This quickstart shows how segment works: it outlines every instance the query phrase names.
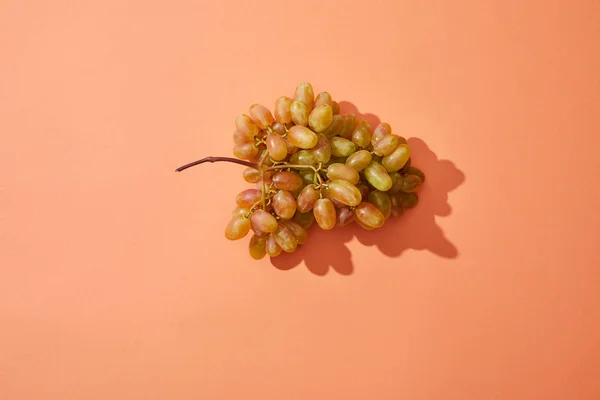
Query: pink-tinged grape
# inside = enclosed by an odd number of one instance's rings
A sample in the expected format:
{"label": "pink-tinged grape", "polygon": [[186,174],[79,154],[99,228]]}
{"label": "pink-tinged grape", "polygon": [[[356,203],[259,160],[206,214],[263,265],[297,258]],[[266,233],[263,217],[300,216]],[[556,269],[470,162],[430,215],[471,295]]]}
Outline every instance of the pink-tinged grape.
{"label": "pink-tinged grape", "polygon": [[310,184],[305,187],[301,191],[297,198],[297,208],[300,213],[306,213],[311,210],[312,210],[316,202],[320,197],[319,193],[315,188],[314,184]]}
{"label": "pink-tinged grape", "polygon": [[378,190],[383,191],[387,191],[391,188],[392,184],[392,180],[391,178],[383,166],[375,161],[372,161],[364,170],[364,174],[367,181],[374,187]]}
{"label": "pink-tinged grape", "polygon": [[299,101],[305,104],[309,112],[312,111],[314,103],[314,92],[313,88],[311,84],[307,82],[301,82],[297,87],[294,94],[294,100]]}
{"label": "pink-tinged grape", "polygon": [[385,221],[385,217],[381,211],[374,205],[368,202],[363,202],[354,209],[354,216],[356,221],[367,227],[372,228],[379,228],[384,225]]}
{"label": "pink-tinged grape", "polygon": [[277,228],[278,222],[276,218],[271,214],[261,209],[254,210],[250,218],[252,226],[263,232],[269,233],[274,232]]}
{"label": "pink-tinged grape", "polygon": [[315,108],[321,105],[325,104],[331,106],[332,104],[332,97],[330,93],[326,92],[322,92],[317,95],[317,96],[315,100],[314,105]]}
{"label": "pink-tinged grape", "polygon": [[360,191],[362,200],[367,198],[370,191],[369,187],[363,183],[361,182],[356,185],[356,186],[359,191]]}
{"label": "pink-tinged grape", "polygon": [[276,99],[274,109],[275,119],[278,123],[283,124],[288,124],[292,121],[291,106],[294,100],[285,96],[283,96]]}
{"label": "pink-tinged grape", "polygon": [[418,191],[422,185],[422,182],[418,175],[409,175],[403,178],[401,189],[400,190],[405,193],[412,193]]}
{"label": "pink-tinged grape", "polygon": [[232,212],[232,217],[244,217],[249,214],[251,208],[247,207],[236,206]]}
{"label": "pink-tinged grape", "polygon": [[274,234],[269,234],[265,246],[265,250],[267,254],[271,257],[276,257],[281,254],[282,250],[275,238]]}
{"label": "pink-tinged grape", "polygon": [[404,213],[404,208],[402,199],[400,195],[402,195],[400,193],[396,193],[391,195],[390,194],[391,211],[391,215],[395,217],[399,217],[403,215]]}
{"label": "pink-tinged grape", "polygon": [[[408,145],[404,144],[399,144],[396,148],[391,154],[389,154],[382,158],[382,164],[386,170],[390,172],[394,172],[400,170],[407,162],[410,157],[410,149]],[[381,142],[382,142],[386,139],[382,139]],[[391,137],[392,135],[387,136]]]}
{"label": "pink-tinged grape", "polygon": [[349,182],[353,185],[357,184],[360,179],[358,172],[353,168],[345,164],[335,163],[328,166],[327,171],[327,177],[331,180],[343,180]]}
{"label": "pink-tinged grape", "polygon": [[249,108],[251,120],[261,129],[265,129],[269,126],[272,126],[275,121],[269,109],[259,104],[254,104]]}
{"label": "pink-tinged grape", "polygon": [[234,130],[233,135],[233,142],[234,144],[238,144],[246,142],[250,142],[254,143],[254,137],[250,137],[249,135],[241,133],[240,131],[236,130]]}
{"label": "pink-tinged grape", "polygon": [[368,202],[374,205],[379,209],[386,219],[390,217],[391,213],[391,202],[390,197],[388,193],[375,190],[370,192],[368,198]]}
{"label": "pink-tinged grape", "polygon": [[250,208],[256,204],[257,202],[261,200],[262,196],[262,191],[255,189],[247,189],[237,194],[236,199],[236,204],[241,207]]}
{"label": "pink-tinged grape", "polygon": [[342,116],[338,115],[333,115],[332,119],[332,123],[330,125],[323,133],[326,137],[330,138],[338,134],[338,133],[341,129],[343,125],[344,120]]}
{"label": "pink-tinged grape", "polygon": [[334,115],[336,115],[340,114],[340,106],[338,102],[334,101],[332,101],[332,104],[331,104]]}
{"label": "pink-tinged grape", "polygon": [[345,164],[359,172],[368,166],[372,160],[372,156],[370,152],[366,150],[359,150],[352,154],[347,158]]}
{"label": "pink-tinged grape", "polygon": [[342,127],[338,133],[339,136],[349,140],[352,139],[352,134],[358,122],[356,115],[352,113],[349,113],[343,116],[343,120]]}
{"label": "pink-tinged grape", "polygon": [[334,228],[336,224],[336,210],[334,204],[328,198],[324,198],[316,201],[313,210],[314,216],[317,223],[322,229],[326,230],[330,230]]}
{"label": "pink-tinged grape", "polygon": [[309,115],[309,125],[312,130],[316,132],[324,132],[331,124],[333,120],[333,112],[330,106],[326,104],[322,104],[314,108]]}
{"label": "pink-tinged grape", "polygon": [[356,151],[356,145],[349,140],[344,138],[335,136],[330,139],[331,151],[333,156],[342,157],[347,157]]}
{"label": "pink-tinged grape", "polygon": [[244,170],[243,174],[243,178],[246,182],[251,183],[255,183],[259,182],[261,178],[261,174],[260,173],[257,169],[248,167]]}
{"label": "pink-tinged grape", "polygon": [[313,212],[307,212],[305,213],[297,212],[294,217],[295,218],[292,219],[304,228],[308,230],[311,227],[315,220]]}
{"label": "pink-tinged grape", "polygon": [[285,140],[286,145],[288,154],[293,154],[297,152],[298,150],[298,148],[290,142],[289,138],[286,136],[284,140]]}
{"label": "pink-tinged grape", "polygon": [[284,160],[288,154],[287,147],[284,139],[279,135],[275,133],[267,135],[265,142],[270,155],[273,160],[280,161]]}
{"label": "pink-tinged grape", "polygon": [[302,186],[302,179],[297,173],[286,171],[276,173],[273,177],[272,180],[274,184],[278,189],[285,190],[292,192],[298,189]]}
{"label": "pink-tinged grape", "polygon": [[383,122],[378,125],[373,132],[371,140],[371,144],[374,146],[380,139],[392,133],[392,129],[390,125],[387,123]]}
{"label": "pink-tinged grape", "polygon": [[311,151],[307,150],[301,150],[291,155],[290,160],[291,164],[304,165],[312,165],[316,163],[315,157],[313,153]]}
{"label": "pink-tinged grape", "polygon": [[286,130],[284,125],[278,122],[275,122],[272,127],[273,130],[277,133],[281,135],[285,135],[286,134]]}
{"label": "pink-tinged grape", "polygon": [[[423,184],[425,181],[425,176],[423,172],[417,168],[415,167],[410,167],[407,172],[410,175],[415,175],[419,177]],[[409,160],[410,162],[410,159]]]}
{"label": "pink-tinged grape", "polygon": [[225,230],[225,237],[230,240],[238,240],[244,238],[249,232],[251,226],[250,222],[247,218],[243,217],[233,217],[229,222]]}
{"label": "pink-tinged grape", "polygon": [[353,222],[354,220],[354,214],[351,208],[345,207],[340,209],[339,209],[337,213],[337,220],[336,225],[339,226],[345,226]]}
{"label": "pink-tinged grape", "polygon": [[331,156],[331,150],[329,140],[325,135],[320,133],[318,136],[318,141],[314,148],[311,151],[314,157],[314,161],[317,163],[326,163],[330,160]]}
{"label": "pink-tinged grape", "polygon": [[281,190],[272,198],[272,202],[275,213],[282,219],[291,219],[294,215],[296,211],[297,205],[296,200],[290,191]]}
{"label": "pink-tinged grape", "polygon": [[308,128],[304,126],[299,125],[295,125],[289,129],[288,135],[289,141],[295,146],[302,149],[310,149],[314,147],[318,142],[318,138],[317,134]]}
{"label": "pink-tinged grape", "polygon": [[291,105],[290,109],[293,122],[297,125],[304,126],[308,126],[309,111],[306,105],[299,101],[294,101]]}
{"label": "pink-tinged grape", "polygon": [[249,242],[249,253],[252,258],[256,260],[259,260],[265,257],[266,253],[266,248],[267,236],[259,236],[255,234],[251,238]]}
{"label": "pink-tinged grape", "polygon": [[391,194],[397,193],[399,192],[402,185],[403,177],[397,172],[391,172],[389,173],[391,180],[392,178],[392,185],[390,189],[387,191]]}
{"label": "pink-tinged grape", "polygon": [[243,141],[248,141],[253,140],[256,135],[258,134],[259,130],[252,120],[249,115],[244,114],[240,114],[235,121],[236,131],[243,137],[247,139]]}
{"label": "pink-tinged grape", "polygon": [[327,188],[325,192],[327,198],[337,201],[343,205],[353,207],[358,205],[362,200],[361,192],[355,185],[345,180],[333,180],[327,184]]}
{"label": "pink-tinged grape", "polygon": [[298,223],[294,221],[290,220],[282,220],[281,223],[289,228],[297,239],[297,244],[300,245],[304,244],[308,238],[308,233],[306,229]]}
{"label": "pink-tinged grape", "polygon": [[381,157],[387,156],[393,152],[398,147],[399,141],[399,136],[392,134],[390,134],[383,137],[379,140],[373,145],[373,152],[377,155]]}
{"label": "pink-tinged grape", "polygon": [[358,148],[367,148],[371,142],[372,132],[371,128],[369,124],[366,120],[360,120],[356,126],[352,134],[351,140],[356,144]]}
{"label": "pink-tinged grape", "polygon": [[233,152],[234,156],[240,159],[245,160],[252,160],[257,155],[259,151],[257,147],[255,147],[254,142],[244,142],[242,143],[235,144],[233,148]]}
{"label": "pink-tinged grape", "polygon": [[341,209],[346,207],[346,204],[343,203],[339,201],[334,198],[330,197],[327,197],[333,204],[336,209]]}
{"label": "pink-tinged grape", "polygon": [[283,224],[278,224],[278,228],[273,234],[277,243],[283,251],[290,253],[295,251],[298,245],[298,241],[293,232],[289,227]]}

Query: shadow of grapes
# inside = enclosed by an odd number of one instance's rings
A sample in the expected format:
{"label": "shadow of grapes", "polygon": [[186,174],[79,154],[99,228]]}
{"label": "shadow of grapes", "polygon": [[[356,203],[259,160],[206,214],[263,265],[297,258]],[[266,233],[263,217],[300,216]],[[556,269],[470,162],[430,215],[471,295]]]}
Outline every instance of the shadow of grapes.
{"label": "shadow of grapes", "polygon": [[[452,210],[448,200],[448,194],[460,186],[465,181],[465,175],[450,160],[440,160],[424,141],[418,138],[407,138],[411,151],[413,164],[425,173],[426,179],[418,193],[420,201],[415,208],[406,210],[404,215],[398,218],[391,217],[382,228],[370,231],[366,231],[354,223],[341,228],[337,227],[329,231],[324,231],[315,224],[310,228],[308,241],[294,253],[283,253],[279,256],[271,259],[272,265],[281,270],[289,270],[303,264],[313,273],[320,276],[327,274],[330,268],[342,275],[351,275],[354,270],[351,253],[346,244],[354,239],[366,246],[375,247],[384,254],[390,257],[398,257],[407,250],[426,250],[443,258],[456,258],[459,250],[445,235],[436,222],[436,216],[446,217],[450,215]],[[368,121],[373,129],[381,121],[374,114],[361,114],[353,104],[346,102],[340,102],[341,113],[353,112],[360,118]]]}

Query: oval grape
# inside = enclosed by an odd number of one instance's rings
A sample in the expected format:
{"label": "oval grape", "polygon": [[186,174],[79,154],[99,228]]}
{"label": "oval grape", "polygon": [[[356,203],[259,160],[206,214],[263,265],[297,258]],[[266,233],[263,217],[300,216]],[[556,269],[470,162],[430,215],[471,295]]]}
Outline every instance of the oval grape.
{"label": "oval grape", "polygon": [[267,135],[265,142],[270,155],[273,160],[280,161],[285,159],[288,154],[288,150],[284,139],[279,135],[275,133]]}
{"label": "oval grape", "polygon": [[390,172],[394,172],[399,170],[406,164],[410,157],[410,149],[408,145],[404,144],[399,144],[396,148],[392,153],[387,155],[382,158],[382,164],[386,170]]}
{"label": "oval grape", "polygon": [[339,226],[345,226],[353,222],[354,220],[354,214],[352,209],[348,207],[344,207],[344,208],[339,209],[337,213],[337,218],[336,225]]}
{"label": "oval grape", "polygon": [[311,151],[314,157],[314,162],[326,163],[330,160],[331,156],[331,150],[329,140],[325,135],[320,133],[318,136],[318,141],[314,148]]}
{"label": "oval grape", "polygon": [[273,234],[269,234],[265,246],[266,253],[271,257],[276,257],[280,255],[282,251],[281,247],[279,245],[276,240],[274,235]]}
{"label": "oval grape", "polygon": [[370,192],[368,198],[368,202],[372,204],[378,208],[384,216],[385,219],[389,218],[391,214],[391,201],[389,193],[376,190]]}
{"label": "oval grape", "polygon": [[256,260],[259,260],[265,257],[266,253],[266,248],[267,236],[259,236],[255,234],[251,238],[249,242],[249,253],[252,258]]}
{"label": "oval grape", "polygon": [[292,220],[283,220],[285,221],[281,221],[281,223],[287,226],[292,232],[293,233],[297,240],[297,244],[300,245],[304,244],[308,238],[308,232],[303,226],[296,222]]}
{"label": "oval grape", "polygon": [[335,136],[330,139],[331,152],[333,156],[342,157],[347,157],[356,151],[356,145],[351,141],[347,139],[340,137]]}
{"label": "oval grape", "polygon": [[357,125],[352,134],[351,140],[355,143],[358,148],[367,148],[371,142],[372,132],[371,128],[369,124],[366,120],[360,120]]}
{"label": "oval grape", "polygon": [[301,82],[297,87],[294,94],[294,100],[301,102],[306,105],[306,107],[309,112],[312,111],[314,103],[314,92],[313,88],[311,84],[307,82]]}
{"label": "oval grape", "polygon": [[326,104],[322,104],[314,108],[309,115],[309,125],[312,130],[319,133],[325,131],[331,125],[333,118],[333,112],[330,106]]}
{"label": "oval grape", "polygon": [[244,142],[235,144],[233,148],[233,152],[234,156],[240,159],[245,160],[252,160],[257,155],[259,150],[255,147],[254,142],[247,141],[249,142]]}
{"label": "oval grape", "polygon": [[278,189],[285,190],[292,192],[298,189],[302,186],[302,178],[296,173],[288,171],[283,171],[275,174],[272,178],[274,184]]}
{"label": "oval grape", "polygon": [[279,224],[277,230],[273,233],[275,240],[282,250],[289,253],[295,251],[297,247],[298,243],[297,239],[290,228],[283,224]]}
{"label": "oval grape", "polygon": [[247,218],[243,217],[233,217],[229,222],[225,230],[225,237],[230,240],[238,240],[243,238],[249,233],[251,224]]}
{"label": "oval grape", "polygon": [[399,143],[399,136],[392,134],[390,134],[383,137],[379,140],[373,145],[373,153],[381,157],[387,156],[387,155],[392,153],[398,147]]}
{"label": "oval grape", "polygon": [[235,121],[236,131],[243,137],[247,139],[243,141],[248,141],[253,140],[258,133],[258,128],[249,116],[245,114],[240,114]]}
{"label": "oval grape", "polygon": [[370,152],[366,150],[359,150],[349,156],[346,160],[346,164],[354,169],[359,172],[368,166],[372,160],[372,156]]}
{"label": "oval grape", "polygon": [[253,226],[260,231],[268,233],[274,232],[277,229],[278,223],[277,219],[271,214],[261,209],[254,210],[250,218],[250,220]]}
{"label": "oval grape", "polygon": [[363,202],[354,209],[354,216],[356,221],[368,227],[373,228],[378,228],[384,225],[385,221],[385,218],[382,212],[374,205],[368,202]]}
{"label": "oval grape", "polygon": [[360,178],[357,170],[345,164],[335,163],[328,166],[327,171],[327,177],[331,180],[342,180],[347,181],[354,185],[358,183]]}
{"label": "oval grape", "polygon": [[377,126],[373,132],[371,140],[371,144],[374,146],[380,139],[392,133],[392,129],[390,125],[388,123],[382,122]]}
{"label": "oval grape", "polygon": [[292,120],[291,106],[294,100],[286,96],[280,96],[275,102],[274,112],[276,121],[281,124],[289,124]]}
{"label": "oval grape", "polygon": [[262,196],[262,191],[257,189],[247,189],[237,194],[236,199],[236,204],[241,207],[244,207],[249,209],[253,206],[259,201],[261,200]]}
{"label": "oval grape", "polygon": [[269,109],[262,105],[258,104],[254,104],[249,108],[251,120],[261,129],[265,129],[269,126],[272,126],[275,121]]}
{"label": "oval grape", "polygon": [[337,201],[343,205],[353,207],[358,205],[362,200],[362,196],[360,190],[353,184],[345,180],[334,180],[329,183],[326,191],[326,195],[329,199]]}
{"label": "oval grape", "polygon": [[378,190],[383,191],[387,191],[391,188],[392,184],[392,180],[391,178],[383,166],[375,161],[372,161],[364,170],[365,177],[370,184]]}
{"label": "oval grape", "polygon": [[405,177],[404,177],[402,186],[401,186],[400,190],[405,193],[412,193],[418,191],[422,185],[422,182],[418,175],[409,175]]}
{"label": "oval grape", "polygon": [[289,129],[288,136],[291,143],[295,146],[302,149],[310,149],[314,147],[318,142],[318,138],[317,134],[308,128],[304,126],[299,125],[295,125]]}
{"label": "oval grape", "polygon": [[290,191],[281,190],[273,196],[272,200],[273,208],[275,212],[280,218],[285,219],[291,219],[294,215],[296,211],[297,205],[296,200]]}
{"label": "oval grape", "polygon": [[336,210],[334,204],[328,199],[324,198],[316,201],[313,209],[313,213],[318,226],[325,230],[330,230],[334,228],[336,224]]}

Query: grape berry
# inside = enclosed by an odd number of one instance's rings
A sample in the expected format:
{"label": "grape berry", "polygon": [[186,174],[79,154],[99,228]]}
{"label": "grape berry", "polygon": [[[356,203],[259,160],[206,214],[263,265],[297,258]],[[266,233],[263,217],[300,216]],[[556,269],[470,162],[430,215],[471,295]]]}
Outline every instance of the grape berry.
{"label": "grape berry", "polygon": [[380,229],[388,218],[402,216],[405,210],[416,206],[418,201],[417,193],[425,179],[424,173],[411,164],[411,154],[406,139],[393,133],[390,124],[380,123],[373,131],[367,120],[360,120],[352,112],[341,116],[339,105],[328,92],[322,92],[315,96],[311,83],[303,82],[297,86],[293,98],[282,96],[275,101],[273,115],[268,108],[258,104],[251,105],[248,113],[236,117],[233,137],[233,153],[236,158],[222,157],[208,157],[180,167],[177,172],[202,163],[223,161],[246,165],[242,179],[255,186],[239,193],[236,197],[236,206],[225,229],[225,238],[238,241],[253,231],[249,243],[249,255],[257,260],[266,256],[275,257],[284,252],[293,252],[308,239],[308,230],[315,222],[324,231],[354,223],[367,230]]}

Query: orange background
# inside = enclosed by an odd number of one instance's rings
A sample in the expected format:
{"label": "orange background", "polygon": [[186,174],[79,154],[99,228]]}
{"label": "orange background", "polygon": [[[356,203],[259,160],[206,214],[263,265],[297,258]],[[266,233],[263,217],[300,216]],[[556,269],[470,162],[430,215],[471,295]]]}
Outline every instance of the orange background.
{"label": "orange background", "polygon": [[[598,148],[600,144],[600,2],[588,1],[302,1],[6,1],[0,2],[0,133],[0,399],[579,399],[600,399],[600,200]],[[227,242],[222,235],[238,192],[248,186],[241,179],[242,166],[212,163],[177,174],[175,167],[207,155],[231,155],[233,119],[255,101],[271,107],[276,96],[287,95],[304,79],[373,122],[387,121],[414,146],[414,162],[428,174],[419,206],[402,219],[374,233],[350,228],[325,233],[313,228],[309,243],[295,255],[257,262],[247,256],[246,241]]]}

